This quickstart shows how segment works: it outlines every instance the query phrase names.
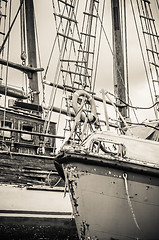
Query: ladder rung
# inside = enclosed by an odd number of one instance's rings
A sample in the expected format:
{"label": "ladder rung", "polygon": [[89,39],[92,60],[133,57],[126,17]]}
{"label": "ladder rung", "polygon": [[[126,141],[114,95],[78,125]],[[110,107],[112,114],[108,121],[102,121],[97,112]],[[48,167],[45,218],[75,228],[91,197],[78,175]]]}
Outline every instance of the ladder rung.
{"label": "ladder rung", "polygon": [[[74,92],[78,90],[79,90],[79,88],[73,87],[67,85],[63,85],[61,89],[65,89],[70,92]],[[96,95],[94,92],[89,91],[85,89],[89,94]],[[74,83],[76,83],[75,81]],[[88,85],[87,87],[89,87]],[[79,82],[78,81],[78,83],[79,83]],[[82,89],[81,88],[81,90],[82,90]],[[102,102],[102,99],[101,100]]]}
{"label": "ladder rung", "polygon": [[72,60],[62,59],[59,61],[65,62],[69,62],[82,63],[86,63],[86,61],[84,61]]}
{"label": "ladder rung", "polygon": [[151,18],[141,15],[140,16],[140,17],[148,20],[155,21],[155,19]]}
{"label": "ladder rung", "polygon": [[6,19],[7,15],[0,13],[0,17],[5,17]]}
{"label": "ladder rung", "polygon": [[75,23],[79,23],[77,21],[73,19],[63,15],[54,13],[55,16],[65,19],[69,21],[71,21]]}
{"label": "ladder rung", "polygon": [[73,38],[63,34],[59,33],[57,33],[58,35],[68,39],[79,43],[82,44],[82,42],[80,40],[76,39]]}
{"label": "ladder rung", "polygon": [[81,34],[87,36],[91,37],[96,38],[96,36],[89,34],[81,32]]}
{"label": "ladder rung", "polygon": [[87,12],[83,12],[83,14],[94,17],[99,17],[97,15],[91,14]]}
{"label": "ladder rung", "polygon": [[65,120],[69,122],[74,121],[71,119],[66,117]]}
{"label": "ladder rung", "polygon": [[65,131],[70,131],[70,129],[64,128]]}
{"label": "ladder rung", "polygon": [[[75,81],[72,83],[77,84],[82,86],[84,85],[80,82]],[[86,87],[89,87],[87,84]]]}
{"label": "ladder rung", "polygon": [[84,74],[70,71],[62,69],[60,70],[63,72],[67,72],[65,73],[73,74],[86,77],[91,77],[88,75]]}
{"label": "ladder rung", "polygon": [[158,35],[146,32],[142,32],[145,34],[147,34],[158,38],[159,36]]}
{"label": "ladder rung", "polygon": [[153,50],[147,48],[146,50],[156,54],[159,54],[159,52],[157,52]]}
{"label": "ladder rung", "polygon": [[7,0],[3,0],[1,1],[8,2],[8,0]]}
{"label": "ladder rung", "polygon": [[153,82],[158,82],[159,84],[159,80],[153,80]]}
{"label": "ladder rung", "polygon": [[81,50],[77,50],[80,52],[92,54],[94,54],[94,52],[92,52]]}
{"label": "ladder rung", "polygon": [[1,32],[0,33],[1,35],[5,35],[5,33]]}
{"label": "ladder rung", "polygon": [[76,64],[74,65],[78,67],[79,67],[90,70],[94,70],[92,68],[88,68],[88,67]]}
{"label": "ladder rung", "polygon": [[148,3],[149,5],[150,3],[150,1],[148,0],[143,0],[143,1]]}
{"label": "ladder rung", "polygon": [[157,67],[159,67],[159,65],[155,64],[157,63],[149,62],[151,64]]}
{"label": "ladder rung", "polygon": [[72,8],[74,8],[74,6],[62,0],[60,0],[58,1]]}

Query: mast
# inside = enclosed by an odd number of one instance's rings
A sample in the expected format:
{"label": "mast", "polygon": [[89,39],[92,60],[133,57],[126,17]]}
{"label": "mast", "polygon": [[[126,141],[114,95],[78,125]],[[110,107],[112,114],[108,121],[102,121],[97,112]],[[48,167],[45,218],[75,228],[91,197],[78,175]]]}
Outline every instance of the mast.
{"label": "mast", "polygon": [[[114,92],[117,97],[123,101],[126,102],[126,90],[125,86],[124,69],[124,62],[123,49],[121,33],[120,13],[119,4],[119,0],[111,0],[112,16],[112,25],[113,45],[113,50],[114,54],[113,57],[114,57],[113,61],[113,65],[114,83]],[[119,111],[125,119],[127,116],[127,107],[118,107]],[[121,104],[123,103],[119,100],[117,100],[117,104]]]}
{"label": "mast", "polygon": [[[37,66],[36,47],[35,35],[35,31],[34,12],[34,7],[33,0],[25,0],[25,5],[26,23],[26,27],[27,43],[28,61],[29,66],[32,67],[36,68]],[[33,96],[32,103],[37,104],[39,104],[39,93],[38,80],[38,76],[37,72],[33,72],[35,73],[28,74],[29,82],[29,86],[32,92],[33,92]]]}

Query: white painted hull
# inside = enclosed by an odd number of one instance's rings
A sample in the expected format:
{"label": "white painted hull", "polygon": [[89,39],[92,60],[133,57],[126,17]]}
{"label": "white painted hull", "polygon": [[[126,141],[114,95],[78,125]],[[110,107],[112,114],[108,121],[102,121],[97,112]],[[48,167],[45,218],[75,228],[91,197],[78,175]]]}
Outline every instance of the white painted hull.
{"label": "white painted hull", "polygon": [[[98,239],[102,240],[113,239],[117,240],[142,239],[157,240],[159,235],[159,230],[158,226],[159,220],[159,142],[145,140],[130,136],[119,135],[109,132],[101,132],[90,135],[80,148],[71,148],[68,144],[57,157],[56,163],[57,169],[62,177],[64,172],[64,174],[69,190],[79,237],[81,239]],[[114,149],[118,151],[114,153]]]}
{"label": "white painted hull", "polygon": [[133,239],[158,239],[159,233],[158,222],[159,224],[159,179],[155,177],[149,176],[127,171],[128,194],[127,195],[125,181],[123,177],[124,171],[122,170],[107,167],[91,165],[74,162],[69,164],[64,164],[64,171],[67,183],[69,188],[74,214],[80,240],[81,239],[118,239],[122,240]]}
{"label": "white painted hull", "polygon": [[68,238],[73,240],[78,239],[77,232],[74,219],[73,217],[71,203],[68,194],[68,192],[64,198],[64,192],[60,192],[51,190],[27,190],[26,188],[22,188],[4,185],[1,185],[0,188],[0,233],[1,239],[62,239],[68,239]]}
{"label": "white painted hull", "polygon": [[72,209],[68,194],[64,197],[64,192],[56,191],[44,191],[43,187],[41,187],[41,191],[39,190],[27,190],[27,188],[21,188],[16,186],[10,185],[1,185],[0,188],[0,217],[22,217],[41,218],[39,217],[46,218],[72,218]]}

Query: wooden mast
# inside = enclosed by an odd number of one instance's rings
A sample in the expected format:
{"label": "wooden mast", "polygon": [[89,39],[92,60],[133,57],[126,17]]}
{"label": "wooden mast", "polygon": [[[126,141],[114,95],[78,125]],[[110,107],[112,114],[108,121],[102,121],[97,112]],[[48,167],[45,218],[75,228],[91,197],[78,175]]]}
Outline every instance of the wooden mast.
{"label": "wooden mast", "polygon": [[[126,90],[125,86],[124,69],[124,62],[123,49],[121,33],[120,13],[119,4],[119,0],[111,0],[112,16],[112,25],[113,45],[114,59],[113,63],[114,81],[114,92],[117,97],[123,101],[126,102]],[[118,107],[119,111],[125,119],[127,116],[127,107]],[[117,104],[121,104],[120,103],[123,105],[119,100],[117,100]]]}
{"label": "wooden mast", "polygon": [[[34,12],[34,7],[33,0],[25,0],[25,5],[26,23],[26,27],[27,43],[28,59],[28,63],[30,67],[37,68],[37,63],[36,50],[35,31]],[[28,74],[29,80],[29,86],[30,88],[33,93],[32,103],[37,104],[39,104],[39,93],[38,80],[38,76],[37,72],[33,72],[35,73]]]}

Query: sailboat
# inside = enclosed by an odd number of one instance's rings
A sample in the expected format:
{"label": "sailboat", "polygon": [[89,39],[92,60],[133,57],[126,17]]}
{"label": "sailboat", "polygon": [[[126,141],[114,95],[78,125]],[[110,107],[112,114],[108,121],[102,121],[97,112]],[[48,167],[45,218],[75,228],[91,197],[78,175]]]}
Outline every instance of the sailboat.
{"label": "sailboat", "polygon": [[[108,6],[112,17],[112,43],[110,42],[104,27],[103,12],[106,8],[105,1],[85,1],[85,9],[83,12],[84,18],[79,37],[75,34],[78,20],[77,1],[68,1],[65,4],[75,3],[66,12],[67,16],[56,12],[56,17],[65,18],[68,24],[65,33],[60,33],[60,29],[58,29],[58,35],[68,41],[74,42],[70,48],[66,44],[67,52],[70,49],[75,52],[75,42],[79,42],[79,48],[76,56],[76,60],[73,60],[68,53],[69,59],[64,58],[66,50],[61,48],[61,70],[63,74],[67,73],[68,79],[71,78],[72,84],[72,88],[68,87],[68,81],[64,76],[64,90],[72,92],[71,97],[68,97],[66,101],[73,111],[68,113],[70,116],[69,123],[73,120],[69,133],[64,142],[55,160],[55,164],[60,175],[65,179],[69,191],[78,233],[79,239],[122,239],[158,239],[159,233],[158,227],[159,217],[159,153],[158,86],[159,83],[158,44],[159,37],[157,31],[158,22],[155,22],[152,10],[153,3],[158,9],[158,1],[149,1],[145,0],[128,2],[124,1],[112,0]],[[128,8],[131,4],[132,16],[134,17],[136,29],[146,74],[151,93],[154,97],[150,108],[154,108],[155,120],[142,122],[133,122],[130,116],[129,109],[141,109],[138,104],[136,108],[132,103],[129,92],[129,78],[128,57],[127,28],[128,18],[126,14]],[[104,88],[101,92],[102,98],[97,98],[94,86],[99,80],[95,81],[94,74],[96,75],[96,65],[91,65],[94,59],[97,64],[98,58],[94,50],[99,51],[100,47],[95,49],[94,44],[102,31],[112,54],[114,78],[112,78],[114,85],[114,92],[110,93],[107,89],[107,81],[103,82]],[[96,104],[96,99],[99,103],[102,99],[105,119],[103,130]],[[115,124],[110,121],[111,119],[108,109],[109,104],[114,108],[116,115],[116,120]],[[101,31],[97,29],[97,23],[98,19],[100,23]],[[142,40],[139,36],[139,24],[141,28]],[[75,63],[75,70],[72,70],[71,62]],[[147,54],[148,63],[147,64],[143,53]],[[103,11],[100,12],[100,7],[103,3]],[[63,65],[67,62],[67,68]]]}
{"label": "sailboat", "polygon": [[[40,97],[42,94],[40,88],[40,75],[44,69],[39,64],[37,54],[37,50],[38,46],[37,41],[35,15],[34,1],[10,1],[4,0],[0,2],[0,55],[1,72],[0,83],[1,104],[0,109],[0,193],[1,197],[0,204],[1,234],[1,238],[14,238],[18,231],[20,235],[24,231],[23,239],[29,233],[27,231],[25,236],[24,224],[28,230],[28,224],[38,227],[46,226],[46,222],[50,226],[56,237],[62,238],[63,234],[68,235],[75,229],[72,219],[72,210],[69,198],[66,191],[64,199],[64,182],[59,176],[54,165],[54,155],[56,147],[56,139],[63,139],[63,136],[57,136],[56,131],[56,121],[49,121],[49,126],[47,126],[44,116],[46,112],[40,104]],[[10,227],[5,227],[8,223]],[[36,237],[41,237],[37,233]]]}
{"label": "sailboat", "polygon": [[[69,231],[74,230],[71,213],[72,209],[78,232],[79,239],[157,239],[159,235],[158,225],[159,219],[159,173],[158,92],[159,83],[158,44],[157,23],[151,9],[155,10],[155,18],[159,10],[158,0],[138,0],[129,2],[116,0],[107,1],[103,0],[54,0],[49,2],[28,0],[12,1],[0,1],[1,13],[1,45],[0,49],[1,79],[0,89],[3,105],[0,110],[1,148],[0,152],[1,180],[1,189],[4,208],[0,211],[4,218],[10,214],[26,217],[31,215],[42,219],[44,216],[52,219],[52,223],[58,230],[60,226]],[[145,107],[139,104],[139,97],[136,106],[132,104],[130,86],[128,54],[129,50],[128,33],[127,26],[130,21],[129,14],[133,17],[140,47],[133,50],[137,55],[136,63],[139,57],[138,49],[141,53],[145,73],[144,77],[147,81],[150,92],[151,106]],[[140,109],[145,113],[149,109],[155,110],[151,115],[154,120],[139,122],[135,110]],[[15,76],[12,70],[22,72],[22,87],[9,86],[10,82],[20,85],[20,81],[10,79]],[[12,60],[12,53],[19,53],[16,47],[20,46],[20,63]],[[15,25],[20,19],[20,41],[18,39]],[[111,24],[112,40],[108,37],[106,29]],[[106,75],[106,71],[115,73],[111,77]],[[115,90],[110,91],[109,79]],[[107,56],[100,61],[101,52]],[[142,38],[138,34],[140,25]],[[106,11],[111,20],[104,16]],[[72,208],[68,198],[68,191],[70,197]],[[144,94],[140,85],[140,94]],[[40,27],[44,28],[40,35]],[[16,11],[11,15],[12,8]],[[49,26],[47,19],[52,22]],[[41,14],[37,14],[40,8]],[[61,197],[66,194],[66,198]]]}

